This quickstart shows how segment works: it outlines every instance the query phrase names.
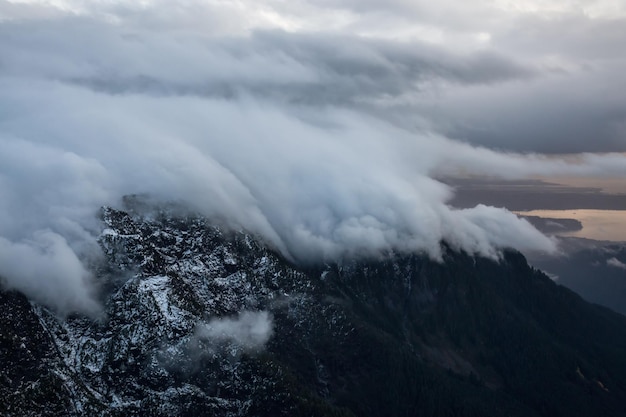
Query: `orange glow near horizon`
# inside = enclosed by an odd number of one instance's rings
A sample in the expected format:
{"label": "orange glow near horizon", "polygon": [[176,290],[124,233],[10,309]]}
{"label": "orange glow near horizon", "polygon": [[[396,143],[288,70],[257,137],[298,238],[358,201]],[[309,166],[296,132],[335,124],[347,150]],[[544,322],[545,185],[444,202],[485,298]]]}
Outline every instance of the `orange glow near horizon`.
{"label": "orange glow near horizon", "polygon": [[585,238],[597,240],[616,241],[626,241],[626,210],[600,210],[579,209],[575,210],[538,210],[515,212],[517,214],[532,216],[538,216],[543,218],[566,219],[575,219],[580,221],[583,226],[582,230],[574,232],[569,232],[558,234],[562,236]]}

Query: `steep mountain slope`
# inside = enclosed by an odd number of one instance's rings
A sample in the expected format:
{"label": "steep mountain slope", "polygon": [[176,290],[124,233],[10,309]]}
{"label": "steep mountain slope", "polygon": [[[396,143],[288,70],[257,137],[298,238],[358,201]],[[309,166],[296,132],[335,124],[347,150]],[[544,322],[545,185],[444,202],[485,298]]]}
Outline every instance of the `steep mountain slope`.
{"label": "steep mountain slope", "polygon": [[0,352],[3,368],[0,380],[0,415],[50,415],[161,416],[180,415],[259,416],[330,415],[363,416],[561,416],[626,415],[626,317],[587,303],[529,266],[520,254],[506,251],[500,263],[447,250],[441,264],[419,255],[386,254],[377,259],[346,261],[341,264],[300,266],[292,264],[248,234],[228,231],[209,223],[207,219],[169,207],[148,210],[132,198],[122,210],[106,208],[102,211],[104,226],[100,241],[106,257],[97,268],[105,313],[99,321],[77,316],[63,318],[13,292],[0,293],[2,307]]}
{"label": "steep mountain slope", "polygon": [[558,283],[572,289],[589,301],[600,304],[626,315],[626,242],[607,242],[576,238],[561,238],[561,246],[566,255],[561,257],[547,256],[540,254],[533,254],[528,258],[533,264],[555,277]]}

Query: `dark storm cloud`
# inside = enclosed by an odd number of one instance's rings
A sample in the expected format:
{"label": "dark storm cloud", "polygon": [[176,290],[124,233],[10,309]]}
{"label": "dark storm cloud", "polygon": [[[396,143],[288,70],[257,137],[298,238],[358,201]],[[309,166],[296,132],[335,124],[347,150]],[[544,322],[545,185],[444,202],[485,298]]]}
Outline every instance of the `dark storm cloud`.
{"label": "dark storm cloud", "polygon": [[[463,84],[423,86],[418,92],[405,92],[404,97],[385,109],[389,119],[408,129],[430,129],[474,144],[515,151],[560,153],[626,151],[626,101],[620,86],[626,84],[626,57],[623,52],[626,41],[626,9],[623,2],[529,1],[495,2],[482,1],[458,2],[445,0],[437,2],[398,0],[391,1],[311,0],[314,5],[351,11],[353,19],[348,28],[354,30],[403,33],[399,28],[423,27],[426,32],[433,32],[436,47],[460,50],[485,50],[504,56],[512,57],[535,71],[536,76],[519,82],[512,76],[510,83],[484,86],[470,86]],[[488,40],[479,46],[467,40],[482,35]],[[372,112],[379,114],[381,109],[377,108]]]}
{"label": "dark storm cloud", "polygon": [[[509,2],[404,1],[298,0],[287,3],[270,0],[236,3],[190,1],[176,4],[154,0],[141,7],[131,2],[85,3],[69,0],[65,3],[97,19],[117,22],[126,33],[127,44],[106,37],[111,33],[88,20],[79,28],[73,24],[79,39],[73,46],[86,56],[83,70],[73,74],[55,74],[64,80],[114,94],[195,95],[230,98],[244,94],[273,98],[288,103],[352,106],[414,132],[432,131],[477,145],[512,151],[561,153],[626,151],[626,99],[618,86],[626,83],[626,59],[620,51],[626,42],[625,8],[596,2],[543,1]],[[161,53],[154,57],[143,57],[143,64],[164,67],[190,76],[182,78],[139,67],[132,43],[157,43]],[[33,36],[50,36],[54,47],[55,29],[36,19],[34,26],[22,25],[24,32],[33,32]],[[108,66],[96,57],[103,41],[118,48]],[[187,44],[196,33],[203,32],[204,54]],[[287,32],[259,28],[292,27],[305,29]],[[344,16],[344,23],[333,23],[337,16]],[[19,50],[28,51],[30,46],[16,45]],[[141,33],[150,33],[149,39],[142,38]]]}
{"label": "dark storm cloud", "polygon": [[[17,74],[24,70],[20,64],[54,52],[54,56],[43,72],[51,78],[88,87],[98,91],[114,94],[192,95],[230,98],[242,94],[269,96],[286,101],[314,105],[340,104],[358,106],[386,98],[419,92],[434,83],[450,83],[464,85],[490,85],[517,79],[528,79],[536,75],[533,69],[496,52],[480,51],[462,54],[449,52],[423,43],[403,44],[389,41],[360,38],[346,35],[292,34],[281,31],[261,31],[244,38],[192,39],[187,37],[171,38],[152,36],[147,40],[142,34],[111,34],[110,29],[97,22],[87,22],[72,20],[47,23],[37,22],[1,27],[0,32],[7,40],[0,51],[5,58],[4,72]],[[60,26],[70,25],[78,36],[71,50],[64,50],[65,39],[59,36]],[[104,60],[99,52],[103,50],[112,51]],[[83,59],[79,64],[73,58],[79,52]],[[142,61],[136,61],[136,53],[141,53]]]}
{"label": "dark storm cloud", "polygon": [[495,148],[532,152],[561,153],[626,151],[626,98],[617,87],[623,82],[626,66],[616,65],[611,69],[590,70],[580,74],[553,75],[540,80],[502,85],[497,88],[477,87],[457,90],[454,94],[421,100],[407,111],[417,111],[430,120],[437,130],[443,134],[473,143]]}

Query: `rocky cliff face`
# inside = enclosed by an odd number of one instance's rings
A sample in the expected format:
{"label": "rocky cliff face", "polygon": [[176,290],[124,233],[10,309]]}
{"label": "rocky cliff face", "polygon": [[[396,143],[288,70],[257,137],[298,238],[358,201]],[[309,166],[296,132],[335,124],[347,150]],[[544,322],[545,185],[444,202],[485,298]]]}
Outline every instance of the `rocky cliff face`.
{"label": "rocky cliff face", "polygon": [[626,415],[626,318],[587,303],[528,266],[522,255],[507,252],[500,263],[446,250],[442,264],[418,255],[381,255],[379,259],[359,260],[330,265],[300,266],[292,264],[249,234],[224,230],[205,219],[168,206],[149,210],[131,199],[123,209],[103,208],[100,242],[106,259],[96,267],[104,306],[103,316],[96,320],[79,316],[61,317],[13,292],[0,293],[2,307],[0,353],[2,362],[0,415],[192,416],[197,415],[241,416],[346,415],[368,416],[429,415],[586,415]]}

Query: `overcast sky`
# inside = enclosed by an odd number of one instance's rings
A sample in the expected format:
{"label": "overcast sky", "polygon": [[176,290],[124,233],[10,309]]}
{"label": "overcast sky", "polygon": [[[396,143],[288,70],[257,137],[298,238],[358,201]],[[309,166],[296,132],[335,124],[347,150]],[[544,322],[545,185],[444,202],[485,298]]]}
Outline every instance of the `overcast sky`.
{"label": "overcast sky", "polygon": [[[192,76],[182,85],[162,85],[171,80],[166,71],[146,71],[140,67],[120,68],[115,65],[128,62],[123,53],[133,53],[132,44],[115,53],[114,61],[86,77],[75,74],[75,82],[110,91],[144,91],[214,95],[236,94],[238,90],[316,105],[334,104],[356,106],[378,117],[384,117],[408,129],[435,131],[464,141],[504,149],[541,152],[626,151],[626,100],[621,87],[625,84],[626,2],[619,0],[523,0],[424,1],[416,0],[330,0],[150,1],[87,1],[83,0],[0,1],[0,18],[5,22],[22,21],[21,31],[30,31],[48,21],[42,31],[56,31],[49,26],[71,16],[107,22],[118,27],[114,36],[125,36],[128,43],[191,42],[218,42],[221,53],[253,64],[255,59],[266,77],[237,79],[244,70],[233,73],[227,68],[215,68],[211,75],[206,71],[216,57],[203,57],[202,62],[195,62],[192,57],[162,55],[158,58]],[[92,24],[84,21],[75,35],[84,37],[71,53],[87,53],[94,59],[99,53]],[[270,72],[265,59],[293,64],[283,72]],[[14,47],[30,48],[36,33],[26,39],[16,37]],[[325,70],[323,74],[312,74],[306,69],[312,62]],[[4,36],[19,28],[4,28]],[[162,38],[145,37],[157,31]],[[143,64],[163,65],[155,60]],[[146,79],[131,79],[145,74]]]}
{"label": "overcast sky", "polygon": [[[288,257],[300,261],[318,261],[390,250],[422,251],[438,258],[442,239],[460,250],[495,257],[502,246],[553,251],[555,243],[506,210],[483,206],[459,210],[448,206],[453,190],[435,178],[453,175],[487,175],[507,179],[557,176],[565,178],[626,178],[626,97],[622,92],[626,70],[621,50],[626,40],[624,2],[491,1],[439,2],[354,0],[280,1],[0,1],[0,274],[9,285],[64,311],[96,311],[94,278],[85,264],[97,251],[98,224],[94,215],[102,204],[114,204],[126,193],[146,193],[164,200],[180,200],[209,216],[227,217],[231,224],[259,234]],[[564,158],[555,154],[587,152]]]}

